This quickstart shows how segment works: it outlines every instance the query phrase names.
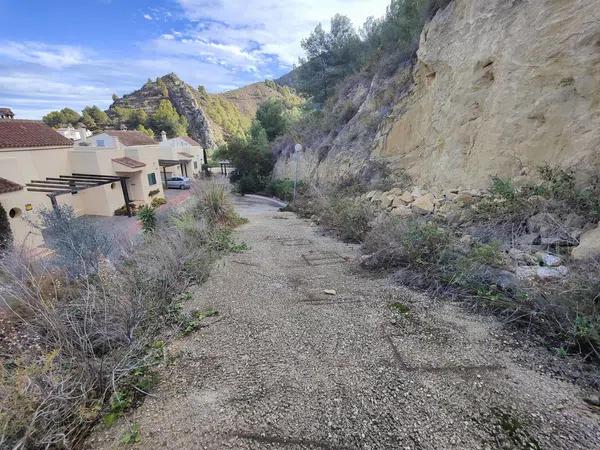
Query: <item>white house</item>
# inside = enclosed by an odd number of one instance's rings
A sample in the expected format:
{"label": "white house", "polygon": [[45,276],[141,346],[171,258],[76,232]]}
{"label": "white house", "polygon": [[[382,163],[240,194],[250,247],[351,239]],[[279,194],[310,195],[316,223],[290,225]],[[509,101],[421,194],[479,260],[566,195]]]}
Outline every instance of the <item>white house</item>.
{"label": "white house", "polygon": [[161,156],[162,160],[179,161],[183,164],[179,167],[166,172],[166,177],[181,175],[190,177],[198,175],[201,171],[204,163],[204,150],[202,146],[190,137],[184,136],[167,139],[166,133],[162,131],[160,144],[161,148]]}
{"label": "white house", "polygon": [[71,125],[67,126],[69,127],[65,127],[56,129],[57,132],[65,137],[74,141],[78,141],[92,136],[94,134],[89,130],[84,127],[80,126],[80,127],[76,129]]}

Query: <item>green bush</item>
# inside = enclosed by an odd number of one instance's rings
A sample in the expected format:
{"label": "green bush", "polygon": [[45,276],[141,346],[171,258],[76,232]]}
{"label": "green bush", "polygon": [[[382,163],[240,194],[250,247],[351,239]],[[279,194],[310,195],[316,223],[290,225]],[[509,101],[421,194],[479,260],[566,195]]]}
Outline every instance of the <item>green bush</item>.
{"label": "green bush", "polygon": [[374,217],[374,210],[370,202],[361,198],[345,197],[329,197],[322,207],[319,217],[320,224],[336,233],[344,242],[361,242],[365,235],[370,229],[370,224]]}
{"label": "green bush", "polygon": [[294,181],[289,179],[279,179],[273,180],[269,183],[267,190],[268,193],[282,200],[287,202],[292,201],[293,197],[294,189]]}
{"label": "green bush", "polygon": [[13,238],[8,216],[6,212],[1,203],[0,204],[0,254],[5,251],[11,246]]}
{"label": "green bush", "polygon": [[154,208],[147,205],[144,205],[139,211],[137,215],[142,227],[142,230],[146,233],[150,233],[154,231],[156,227],[156,214]]}
{"label": "green bush", "polygon": [[369,266],[373,268],[390,268],[401,267],[417,269],[427,269],[441,264],[446,255],[452,241],[452,237],[449,232],[431,223],[425,223],[415,220],[409,220],[387,215],[379,218],[372,229],[366,236],[363,246],[363,252],[372,256]]}
{"label": "green bush", "polygon": [[157,208],[165,204],[167,204],[167,200],[165,198],[161,197],[155,197],[157,198],[153,198],[151,202],[151,207],[156,209]]}

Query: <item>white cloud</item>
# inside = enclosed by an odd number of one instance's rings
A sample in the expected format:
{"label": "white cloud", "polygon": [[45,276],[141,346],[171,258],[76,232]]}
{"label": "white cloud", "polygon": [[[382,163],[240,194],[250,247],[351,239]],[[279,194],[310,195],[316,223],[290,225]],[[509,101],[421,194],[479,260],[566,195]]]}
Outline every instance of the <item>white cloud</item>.
{"label": "white cloud", "polygon": [[31,63],[54,69],[58,69],[82,64],[86,62],[86,58],[83,51],[80,47],[64,45],[52,45],[36,42],[28,42],[0,41],[0,56],[8,57],[16,61]]}
{"label": "white cloud", "polygon": [[289,0],[283,2],[279,0],[230,0],[217,2],[209,0],[177,0],[188,18],[195,21],[200,21],[201,25],[197,31],[200,36],[206,38],[214,37],[227,44],[235,44],[243,48],[252,41],[260,44],[262,53],[275,55],[279,60],[288,66],[294,64],[303,53],[300,44],[301,39],[307,36],[319,22],[326,24],[337,12],[348,16],[358,28],[368,16],[382,16],[391,0]]}
{"label": "white cloud", "polygon": [[144,14],[143,17],[145,19],[149,21],[152,21],[153,19],[153,17],[152,16],[148,14]]}

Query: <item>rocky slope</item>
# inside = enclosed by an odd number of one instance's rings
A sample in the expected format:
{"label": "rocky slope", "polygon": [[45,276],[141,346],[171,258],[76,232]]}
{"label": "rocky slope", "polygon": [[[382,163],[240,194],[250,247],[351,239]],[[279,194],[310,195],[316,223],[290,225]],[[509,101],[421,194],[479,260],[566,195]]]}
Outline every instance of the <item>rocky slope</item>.
{"label": "rocky slope", "polygon": [[[407,169],[419,185],[431,188],[480,188],[488,185],[491,174],[510,177],[518,181],[535,172],[535,167],[543,163],[581,168],[581,172],[597,167],[600,161],[597,151],[600,145],[600,29],[598,25],[600,6],[598,0],[455,0],[437,14],[423,30],[416,61],[409,67],[382,68],[373,75],[359,75],[345,83],[334,102],[338,117],[346,118],[325,132],[306,137],[306,150],[300,157],[300,172],[304,178],[323,181],[363,170],[367,160],[378,159],[388,162],[392,167]],[[292,176],[294,165],[290,142],[280,144],[276,175],[280,177]]]}
{"label": "rocky slope", "polygon": [[206,148],[213,148],[224,142],[228,138],[242,134],[248,129],[258,107],[263,102],[272,97],[282,98],[287,94],[282,88],[273,82],[260,82],[235,90],[219,94],[209,94],[205,91],[196,89],[183,81],[175,74],[171,73],[160,78],[155,81],[148,81],[142,88],[115,101],[109,108],[109,114],[116,107],[121,107],[144,110],[150,115],[155,111],[162,99],[169,99],[178,113],[186,117],[190,125],[190,135]]}

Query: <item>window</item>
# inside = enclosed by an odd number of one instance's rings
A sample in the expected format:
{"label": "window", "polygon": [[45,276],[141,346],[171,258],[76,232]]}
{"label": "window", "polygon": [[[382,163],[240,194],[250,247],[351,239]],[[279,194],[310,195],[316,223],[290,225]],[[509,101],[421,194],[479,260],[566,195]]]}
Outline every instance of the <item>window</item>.
{"label": "window", "polygon": [[194,169],[198,169],[198,162],[196,161],[194,161]]}
{"label": "window", "polygon": [[150,186],[153,186],[157,184],[156,175],[155,173],[151,173],[147,175],[148,177],[148,182]]}
{"label": "window", "polygon": [[96,141],[96,145],[99,147],[105,147],[105,141],[102,139],[100,139]]}

